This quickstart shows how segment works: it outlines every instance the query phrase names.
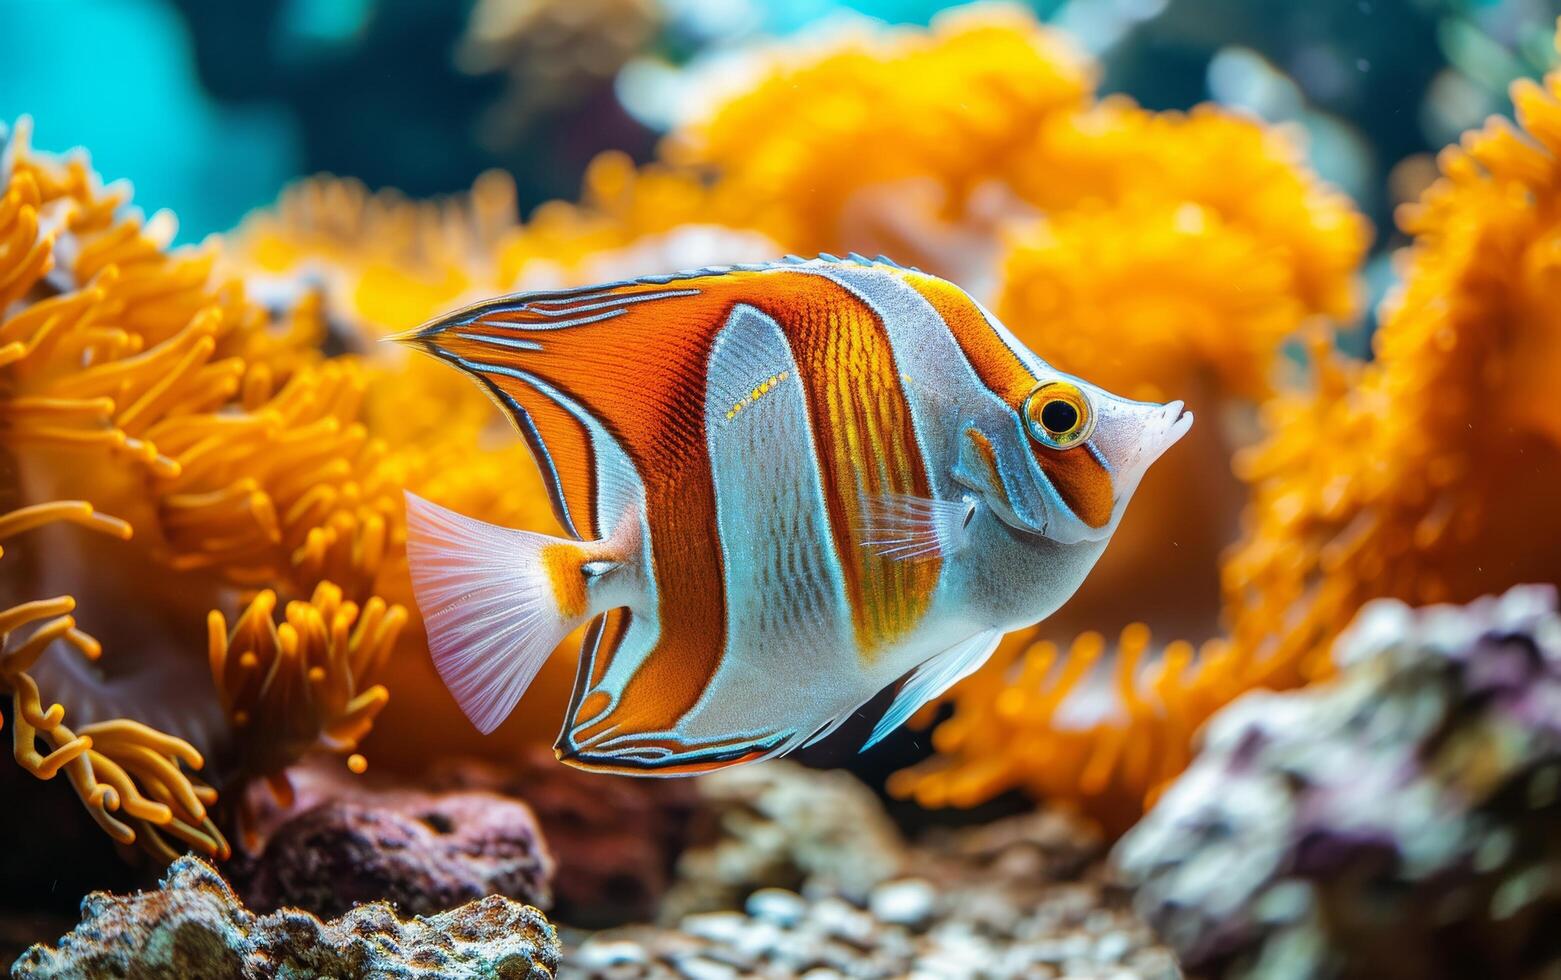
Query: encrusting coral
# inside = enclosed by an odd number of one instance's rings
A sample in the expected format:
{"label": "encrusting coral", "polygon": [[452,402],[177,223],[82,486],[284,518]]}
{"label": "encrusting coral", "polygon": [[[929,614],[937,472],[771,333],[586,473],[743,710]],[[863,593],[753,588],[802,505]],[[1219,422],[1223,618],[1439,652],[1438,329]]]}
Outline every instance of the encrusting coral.
{"label": "encrusting coral", "polygon": [[1354,977],[1413,978],[1549,975],[1561,961],[1554,928],[1561,915],[1561,843],[1555,834],[1561,803],[1561,630],[1553,587],[1524,586],[1462,606],[1434,606],[1414,611],[1394,599],[1371,602],[1333,646],[1340,675],[1301,692],[1246,695],[1214,719],[1196,761],[1117,847],[1115,857],[1136,893],[1135,906],[1199,975],[1232,977]]}
{"label": "encrusting coral", "polygon": [[[1398,217],[1414,241],[1400,261],[1405,285],[1384,304],[1372,362],[1361,364],[1335,351],[1325,332],[1310,335],[1311,384],[1277,394],[1263,405],[1264,439],[1236,456],[1237,471],[1252,491],[1243,536],[1221,567],[1228,632],[1195,654],[1187,644],[1172,644],[1149,662],[1147,633],[1134,626],[1117,647],[1114,680],[1121,709],[1113,714],[1067,718],[1061,704],[1082,675],[1075,657],[1050,674],[1056,650],[1044,645],[998,657],[954,692],[955,714],[932,735],[940,756],[895,777],[894,788],[931,804],[971,805],[1014,786],[1076,798],[1123,827],[1188,758],[1186,735],[1229,699],[1251,688],[1289,688],[1330,674],[1329,644],[1368,599],[1387,596],[1418,603],[1466,599],[1519,582],[1561,582],[1554,542],[1561,530],[1552,490],[1561,480],[1561,433],[1556,432],[1555,387],[1561,365],[1555,309],[1561,278],[1554,241],[1561,211],[1561,72],[1539,83],[1520,81],[1512,89],[1519,127],[1498,118],[1441,153],[1442,178]],[[1103,641],[1088,637],[1074,653],[1099,651]]]}
{"label": "encrusting coral", "polygon": [[[350,750],[373,711],[361,701],[363,677],[405,615],[369,593],[393,535],[397,488],[384,479],[385,450],[355,421],[365,384],[361,367],[318,354],[318,310],[306,301],[276,317],[248,300],[240,284],[213,275],[213,254],[164,248],[172,227],[165,215],[146,222],[125,207],[125,188],[100,185],[82,157],[61,161],[31,153],[25,122],[7,136],[0,172],[0,441],[8,469],[0,533],[27,535],[7,549],[4,576],[4,688],[12,694],[15,755],[22,765],[45,779],[63,769],[95,820],[120,842],[139,841],[169,860],[183,847],[222,857],[229,847],[207,814],[216,792],[190,774],[214,755],[227,772],[236,723],[250,725],[238,743],[314,744],[298,729],[317,720],[337,749]],[[263,686],[256,691],[243,654],[213,678],[195,640],[208,611],[243,608],[245,593],[259,585],[316,598],[317,615],[277,628],[282,645]],[[245,700],[285,690],[314,692],[282,712],[252,710]],[[364,601],[364,635],[336,643]],[[229,646],[214,619],[211,668]],[[42,705],[46,694],[87,722],[65,728],[65,707]],[[249,603],[248,624],[272,602],[264,592]],[[306,702],[324,710],[293,717]],[[39,736],[52,747],[48,756],[36,751]],[[285,761],[272,754],[261,773]]]}
{"label": "encrusting coral", "polygon": [[487,980],[547,980],[555,975],[562,957],[557,933],[538,910],[494,895],[436,915],[401,919],[385,901],[362,904],[330,922],[292,908],[260,916],[243,907],[223,877],[200,859],[186,855],[174,861],[158,890],[120,896],[96,891],[83,901],[83,922],[54,946],[36,945],[13,965],[12,975],[20,980],[59,980],[87,976],[160,977],[394,977],[409,980]]}

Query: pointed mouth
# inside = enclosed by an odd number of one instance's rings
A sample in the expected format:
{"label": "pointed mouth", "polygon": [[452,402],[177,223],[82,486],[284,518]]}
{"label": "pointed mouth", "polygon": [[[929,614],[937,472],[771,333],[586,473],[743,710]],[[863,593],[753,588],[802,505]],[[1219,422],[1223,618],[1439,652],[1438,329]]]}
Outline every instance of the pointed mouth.
{"label": "pointed mouth", "polygon": [[1161,455],[1183,437],[1190,429],[1194,420],[1193,412],[1186,410],[1183,400],[1175,400],[1165,405],[1162,412],[1163,426],[1159,447],[1152,453],[1151,461]]}
{"label": "pointed mouth", "polygon": [[1117,518],[1121,515],[1133,493],[1151,466],[1188,432],[1194,421],[1193,413],[1185,409],[1184,401],[1177,400],[1162,405],[1142,433],[1139,453],[1122,475],[1122,484],[1118,487]]}

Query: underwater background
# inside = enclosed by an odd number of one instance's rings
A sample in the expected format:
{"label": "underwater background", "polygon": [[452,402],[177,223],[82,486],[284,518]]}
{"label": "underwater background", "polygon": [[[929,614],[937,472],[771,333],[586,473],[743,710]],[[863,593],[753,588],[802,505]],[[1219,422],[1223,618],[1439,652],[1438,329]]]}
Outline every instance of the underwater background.
{"label": "underwater background", "polygon": [[[1561,249],[1561,3],[1541,0],[1076,0],[961,5],[883,0],[278,0],[0,0],[0,729],[15,758],[0,765],[0,964],[18,976],[1015,977],[1549,977],[1561,975]],[[477,298],[787,255],[885,255],[960,283],[1052,364],[1133,398],[1186,400],[1201,422],[1148,476],[1107,554],[1076,597],[880,745],[858,752],[889,696],[795,758],[678,781],[596,776],[560,766],[550,748],[574,678],[576,640],[566,641],[505,725],[484,738],[463,717],[432,671],[405,564],[404,490],[500,525],[557,531],[526,448],[465,379],[377,341]]]}

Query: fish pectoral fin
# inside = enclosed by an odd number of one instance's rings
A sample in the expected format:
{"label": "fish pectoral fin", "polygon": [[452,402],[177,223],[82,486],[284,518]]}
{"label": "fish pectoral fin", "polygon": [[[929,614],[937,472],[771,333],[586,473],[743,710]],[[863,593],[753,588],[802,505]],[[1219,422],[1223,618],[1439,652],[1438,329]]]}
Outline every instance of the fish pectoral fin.
{"label": "fish pectoral fin", "polygon": [[860,750],[864,752],[901,725],[918,709],[942,694],[985,662],[996,648],[1003,634],[1000,630],[990,630],[978,634],[939,653],[916,668],[902,683],[893,701]]}
{"label": "fish pectoral fin", "polygon": [[589,616],[587,549],[578,542],[489,524],[444,509],[409,492],[406,496],[408,560],[416,599],[423,617],[434,667],[466,716],[484,733],[491,732],[507,717],[554,648]]}
{"label": "fish pectoral fin", "polygon": [[902,494],[889,494],[868,502],[865,509],[862,539],[864,546],[880,557],[898,560],[910,560],[935,557],[946,558],[959,551],[968,540],[968,528],[978,506],[973,497],[966,496],[955,500],[937,500]]}

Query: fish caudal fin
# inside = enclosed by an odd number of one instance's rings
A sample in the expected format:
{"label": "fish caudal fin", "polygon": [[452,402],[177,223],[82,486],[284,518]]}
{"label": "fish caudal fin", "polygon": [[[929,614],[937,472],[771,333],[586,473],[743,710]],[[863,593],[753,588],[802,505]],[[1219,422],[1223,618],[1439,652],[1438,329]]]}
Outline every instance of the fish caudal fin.
{"label": "fish caudal fin", "polygon": [[507,717],[550,654],[569,633],[587,620],[589,614],[585,572],[586,550],[579,542],[488,524],[440,507],[407,492],[407,551],[415,595],[424,620],[433,664],[464,713],[481,732],[489,733]]}

